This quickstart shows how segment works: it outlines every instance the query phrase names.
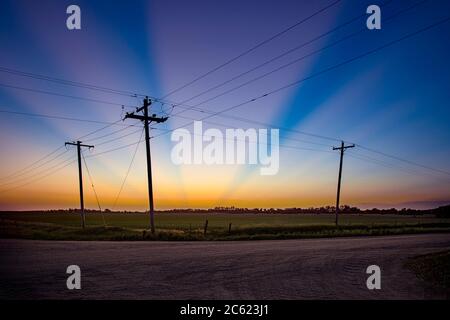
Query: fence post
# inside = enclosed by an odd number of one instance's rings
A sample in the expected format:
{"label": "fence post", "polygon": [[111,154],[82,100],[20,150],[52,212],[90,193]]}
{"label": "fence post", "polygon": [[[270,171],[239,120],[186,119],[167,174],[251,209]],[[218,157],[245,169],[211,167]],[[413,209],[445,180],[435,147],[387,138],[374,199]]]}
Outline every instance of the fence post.
{"label": "fence post", "polygon": [[206,236],[208,224],[208,219],[206,219],[204,229],[204,235]]}
{"label": "fence post", "polygon": [[231,232],[231,228],[232,224],[230,221],[228,231],[229,235]]}

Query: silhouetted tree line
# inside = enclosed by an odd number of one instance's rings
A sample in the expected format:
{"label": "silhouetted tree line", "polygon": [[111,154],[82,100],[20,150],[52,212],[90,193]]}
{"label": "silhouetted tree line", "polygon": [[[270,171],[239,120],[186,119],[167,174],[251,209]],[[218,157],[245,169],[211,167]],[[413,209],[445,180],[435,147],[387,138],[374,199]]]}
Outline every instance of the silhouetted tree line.
{"label": "silhouetted tree line", "polygon": [[[222,213],[231,214],[320,214],[335,213],[335,206],[328,206],[304,208],[299,208],[295,207],[291,208],[240,208],[232,206],[230,207],[218,207],[206,209],[192,209],[188,208],[184,209],[178,209],[158,210],[159,213],[182,213],[191,214],[195,213],[214,214]],[[359,208],[347,205],[340,206],[340,212],[348,214],[389,214],[412,215],[421,215],[432,214],[442,218],[450,218],[450,205],[438,207],[439,208],[425,210],[411,209],[404,208],[399,210],[395,208],[385,209],[372,208],[363,210]],[[54,213],[78,213],[79,209],[71,209],[48,210],[45,212]],[[136,213],[136,211],[112,211],[106,208],[102,213]],[[100,213],[100,210],[95,210],[85,209],[86,214],[93,213]]]}

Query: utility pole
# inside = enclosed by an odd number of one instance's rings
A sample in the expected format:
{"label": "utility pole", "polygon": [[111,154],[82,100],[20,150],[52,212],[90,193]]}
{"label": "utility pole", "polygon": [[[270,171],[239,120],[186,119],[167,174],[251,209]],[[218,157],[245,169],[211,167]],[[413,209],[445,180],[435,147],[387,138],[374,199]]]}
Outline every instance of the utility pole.
{"label": "utility pole", "polygon": [[143,106],[136,109],[136,113],[143,112],[143,115],[135,115],[134,112],[126,114],[124,119],[130,118],[140,120],[144,123],[145,134],[146,150],[147,169],[148,189],[149,202],[150,218],[150,223],[151,233],[154,234],[155,233],[154,220],[154,209],[153,192],[152,177],[151,158],[150,147],[149,122],[164,123],[169,117],[156,117],[156,113],[149,117],[149,108],[152,102],[147,96],[143,101]]}
{"label": "utility pole", "polygon": [[84,204],[83,189],[82,172],[81,151],[81,147],[86,147],[90,149],[95,147],[91,145],[85,145],[80,141],[75,142],[66,142],[65,145],[72,145],[77,146],[78,161],[79,177],[79,183],[80,199],[81,217],[82,227],[84,230],[85,226],[85,221]]}
{"label": "utility pole", "polygon": [[344,152],[346,149],[355,147],[355,145],[354,144],[345,146],[343,140],[340,147],[333,147],[333,150],[340,150],[340,161],[338,179],[337,193],[336,206],[336,211],[335,222],[336,226],[338,226],[338,222],[339,206],[340,198],[341,178],[342,174],[343,158]]}

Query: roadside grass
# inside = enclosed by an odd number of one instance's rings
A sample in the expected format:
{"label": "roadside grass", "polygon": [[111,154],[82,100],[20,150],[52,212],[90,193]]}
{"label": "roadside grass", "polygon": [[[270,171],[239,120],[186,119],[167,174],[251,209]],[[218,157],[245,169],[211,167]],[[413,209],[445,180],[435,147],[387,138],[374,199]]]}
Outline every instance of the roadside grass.
{"label": "roadside grass", "polygon": [[450,232],[450,222],[414,223],[406,223],[400,224],[396,223],[366,224],[350,224],[337,227],[331,224],[313,225],[279,225],[275,226],[261,225],[248,227],[246,225],[235,227],[229,231],[228,227],[209,226],[205,236],[203,227],[184,226],[164,228],[158,227],[156,234],[151,234],[146,228],[134,228],[114,226],[87,226],[84,230],[77,226],[40,222],[28,222],[2,218],[0,225],[0,238],[11,238],[53,240],[119,240],[139,241],[146,240],[191,241],[214,240],[222,241],[229,240],[257,240],[314,238],[360,236],[371,236],[428,233],[443,233]]}
{"label": "roadside grass", "polygon": [[450,232],[450,223],[410,223],[402,225],[394,224],[383,224],[361,225],[354,224],[350,225],[342,225],[338,227],[334,225],[316,225],[296,226],[288,227],[284,226],[278,227],[263,227],[239,228],[228,234],[217,234],[214,240],[253,240],[286,239],[316,238],[337,237],[366,236],[396,235],[407,234]]}
{"label": "roadside grass", "polygon": [[445,289],[450,293],[450,251],[448,250],[446,251],[418,256],[409,259],[406,263],[406,267],[413,271],[419,278],[438,287]]}

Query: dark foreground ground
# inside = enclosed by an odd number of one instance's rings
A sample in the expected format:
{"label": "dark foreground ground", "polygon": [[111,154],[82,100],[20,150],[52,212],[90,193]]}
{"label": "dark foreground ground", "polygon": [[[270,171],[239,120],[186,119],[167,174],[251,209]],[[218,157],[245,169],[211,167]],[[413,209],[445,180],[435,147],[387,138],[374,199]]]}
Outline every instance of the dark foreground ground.
{"label": "dark foreground ground", "polygon": [[[450,249],[450,234],[430,234],[399,236],[271,241],[210,242],[76,242],[21,240],[0,240],[0,299],[7,299],[231,299],[444,299],[449,297],[445,291],[422,281],[411,271],[405,268],[406,259],[414,256]],[[66,290],[66,267],[73,264],[80,265],[82,276],[82,290]],[[377,291],[369,291],[366,286],[366,267],[373,264],[380,266],[382,275],[382,289]]]}

